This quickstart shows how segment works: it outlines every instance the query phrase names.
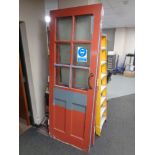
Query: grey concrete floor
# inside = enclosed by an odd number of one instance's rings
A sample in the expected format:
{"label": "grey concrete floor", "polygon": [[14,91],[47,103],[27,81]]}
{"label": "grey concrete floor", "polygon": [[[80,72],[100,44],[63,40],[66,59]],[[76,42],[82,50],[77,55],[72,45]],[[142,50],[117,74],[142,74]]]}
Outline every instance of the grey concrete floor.
{"label": "grey concrete floor", "polygon": [[75,148],[60,142],[42,134],[38,132],[36,128],[32,128],[30,129],[20,136],[19,142],[19,151],[20,155],[87,155],[85,154],[92,155],[134,155],[135,153],[135,96],[133,95],[129,95],[127,96],[111,99],[108,102],[108,118],[106,122],[103,127],[101,137],[96,137],[95,141],[95,145],[91,148],[89,153],[85,153]]}
{"label": "grey concrete floor", "polygon": [[135,78],[133,77],[126,77],[122,75],[112,75],[111,80],[108,84],[107,89],[107,95],[108,99],[119,97],[127,95],[134,94],[135,92]]}

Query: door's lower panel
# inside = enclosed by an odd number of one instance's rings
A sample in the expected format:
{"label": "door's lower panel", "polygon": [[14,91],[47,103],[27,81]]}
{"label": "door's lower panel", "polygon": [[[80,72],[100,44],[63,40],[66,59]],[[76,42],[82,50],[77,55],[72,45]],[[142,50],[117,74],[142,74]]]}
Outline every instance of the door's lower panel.
{"label": "door's lower panel", "polygon": [[70,131],[69,134],[69,135],[79,139],[82,140],[84,138],[85,124],[85,113],[73,110],[68,110],[60,106],[56,106],[58,105],[54,106],[54,129],[63,133],[68,133],[66,132]]}
{"label": "door's lower panel", "polygon": [[59,88],[54,88],[54,93],[53,100],[54,98],[53,109],[54,118],[53,121],[54,121],[53,125],[52,136],[58,139],[67,143],[73,144],[74,146],[85,149],[87,148],[84,148],[85,144],[85,139],[87,139],[85,136],[85,129],[86,111],[87,97],[85,94],[77,93],[69,91],[64,90]]}
{"label": "door's lower panel", "polygon": [[66,109],[60,106],[54,106],[54,121],[53,119],[54,123],[54,128],[60,131],[61,132],[65,133],[66,131],[66,127],[65,129],[66,125]]}
{"label": "door's lower panel", "polygon": [[89,150],[88,146],[87,146],[85,141],[83,140],[85,139],[81,140],[73,136],[69,136],[65,134],[60,132],[57,130],[53,129],[53,134],[51,135],[53,138],[58,140],[64,143],[69,144],[80,149],[88,151]]}
{"label": "door's lower panel", "polygon": [[85,126],[85,113],[80,112],[76,111],[72,110],[74,111],[71,111],[71,135],[79,139],[83,140],[84,136]]}

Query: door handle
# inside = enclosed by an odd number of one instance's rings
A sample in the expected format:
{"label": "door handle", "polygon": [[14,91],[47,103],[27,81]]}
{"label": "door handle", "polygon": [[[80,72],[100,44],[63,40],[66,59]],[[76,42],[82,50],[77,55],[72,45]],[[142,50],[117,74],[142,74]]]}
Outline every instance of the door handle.
{"label": "door handle", "polygon": [[91,89],[92,89],[92,87],[90,83],[90,79],[95,76],[94,75],[93,73],[90,73],[88,79],[88,88]]}

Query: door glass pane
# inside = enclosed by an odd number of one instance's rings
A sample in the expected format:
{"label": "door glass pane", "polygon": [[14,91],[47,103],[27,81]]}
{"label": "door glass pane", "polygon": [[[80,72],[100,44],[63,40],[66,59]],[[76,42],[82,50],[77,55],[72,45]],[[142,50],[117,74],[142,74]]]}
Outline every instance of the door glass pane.
{"label": "door glass pane", "polygon": [[56,50],[57,60],[56,58],[57,62],[56,60],[57,64],[70,64],[70,44],[57,44],[57,52]]}
{"label": "door glass pane", "polygon": [[86,15],[84,16],[79,16],[75,17],[75,40],[91,40],[92,36],[93,28],[93,16],[91,15]]}
{"label": "door glass pane", "polygon": [[[76,65],[82,66],[89,67],[90,61],[90,44],[75,44],[74,47],[73,60],[73,64]],[[79,55],[79,51],[81,48],[85,50],[86,51],[86,55],[83,56],[83,57]]]}
{"label": "door glass pane", "polygon": [[65,67],[56,67],[56,84],[58,85],[67,86],[68,88],[69,84],[69,72],[70,74],[69,68]]}
{"label": "door glass pane", "polygon": [[72,25],[72,17],[60,17],[62,18],[57,18],[57,40],[71,40]]}
{"label": "door glass pane", "polygon": [[72,87],[80,89],[86,89],[87,91],[88,87],[88,70],[79,69],[75,69],[75,67],[72,71]]}

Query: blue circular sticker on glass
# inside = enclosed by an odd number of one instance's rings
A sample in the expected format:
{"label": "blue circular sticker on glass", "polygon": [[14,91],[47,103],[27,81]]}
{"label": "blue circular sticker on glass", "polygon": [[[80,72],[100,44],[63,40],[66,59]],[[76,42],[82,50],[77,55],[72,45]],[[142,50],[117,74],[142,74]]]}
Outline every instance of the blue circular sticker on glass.
{"label": "blue circular sticker on glass", "polygon": [[79,56],[84,57],[85,56],[87,52],[85,48],[80,48],[78,51]]}
{"label": "blue circular sticker on glass", "polygon": [[87,62],[87,49],[83,47],[78,47],[77,50],[77,62]]}

